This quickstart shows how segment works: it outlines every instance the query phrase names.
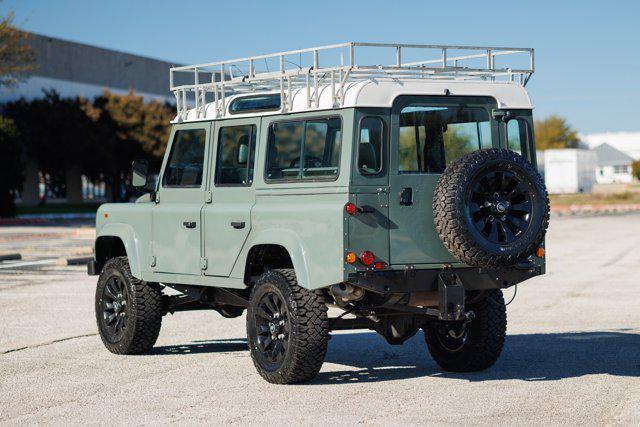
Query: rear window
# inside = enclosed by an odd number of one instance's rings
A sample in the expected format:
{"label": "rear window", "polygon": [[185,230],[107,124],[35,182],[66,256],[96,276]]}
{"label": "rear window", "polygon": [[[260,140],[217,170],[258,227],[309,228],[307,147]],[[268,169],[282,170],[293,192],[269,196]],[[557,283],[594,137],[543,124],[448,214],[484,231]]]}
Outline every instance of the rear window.
{"label": "rear window", "polygon": [[341,120],[337,118],[329,118],[300,121],[282,122],[272,123],[269,129],[268,150],[266,173],[266,180],[326,179],[334,179],[338,177],[341,140]]}
{"label": "rear window", "polygon": [[486,109],[478,107],[450,107],[419,105],[411,105],[402,109],[400,116],[400,131],[398,147],[399,173],[442,173],[453,160],[478,149],[492,147],[490,114]]}

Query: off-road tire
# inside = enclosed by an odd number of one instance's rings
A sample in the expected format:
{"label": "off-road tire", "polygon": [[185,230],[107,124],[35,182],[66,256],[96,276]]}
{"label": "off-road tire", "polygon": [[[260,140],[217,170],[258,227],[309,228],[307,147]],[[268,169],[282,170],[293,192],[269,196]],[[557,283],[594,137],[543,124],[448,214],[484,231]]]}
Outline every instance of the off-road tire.
{"label": "off-road tire", "polygon": [[[435,227],[445,247],[459,260],[471,266],[486,268],[495,268],[512,266],[534,253],[544,240],[549,220],[549,201],[546,188],[540,175],[529,161],[520,155],[512,151],[504,149],[485,149],[476,151],[453,161],[438,180],[433,199],[433,212]],[[473,186],[486,174],[493,171],[506,171],[516,177],[526,189],[531,203],[531,212],[527,229],[517,236],[513,242],[503,243],[491,241],[476,230],[470,213],[471,193]],[[506,229],[503,222],[501,231]]]}
{"label": "off-road tire", "polygon": [[[327,315],[327,308],[323,295],[320,291],[308,290],[298,286],[294,269],[279,269],[266,272],[258,280],[252,290],[247,311],[247,332],[249,348],[253,362],[259,374],[269,383],[284,384],[297,383],[307,381],[315,377],[320,370],[326,354],[329,337],[329,323]],[[281,363],[269,363],[259,348],[257,334],[258,322],[256,318],[261,299],[269,293],[278,295],[286,303],[287,319],[291,322],[287,339],[288,344]]]}
{"label": "off-road tire", "polygon": [[438,365],[444,370],[452,372],[471,372],[484,370],[492,366],[498,359],[502,351],[506,335],[507,320],[505,304],[501,290],[495,289],[486,293],[483,299],[466,307],[474,312],[476,318],[466,325],[466,340],[462,346],[454,351],[443,344],[442,336],[443,330],[447,329],[443,323],[433,322],[424,328],[425,339],[429,352]]}
{"label": "off-road tire", "polygon": [[[105,347],[111,352],[117,354],[143,354],[148,352],[154,345],[160,332],[162,319],[164,312],[162,293],[160,286],[156,283],[142,281],[132,276],[127,257],[115,257],[106,262],[100,274],[96,290],[95,303],[96,319],[100,336]],[[111,277],[115,277],[123,282],[127,300],[125,307],[124,327],[121,335],[118,339],[114,339],[115,335],[110,334],[103,318],[104,314],[103,300],[106,284]]]}

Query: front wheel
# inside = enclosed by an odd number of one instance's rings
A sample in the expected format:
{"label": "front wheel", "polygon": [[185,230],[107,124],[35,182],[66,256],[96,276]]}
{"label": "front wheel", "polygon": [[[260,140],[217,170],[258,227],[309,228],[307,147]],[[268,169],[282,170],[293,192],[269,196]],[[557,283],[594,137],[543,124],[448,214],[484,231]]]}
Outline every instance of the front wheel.
{"label": "front wheel", "polygon": [[145,282],[132,277],[127,257],[116,257],[106,262],[99,278],[95,298],[96,319],[100,336],[106,348],[114,354],[140,354],[148,352],[154,345],[159,334],[163,314],[162,293],[160,286],[156,283]]}
{"label": "front wheel", "polygon": [[468,307],[475,315],[475,319],[467,323],[459,322],[432,322],[424,330],[425,338],[429,351],[436,363],[446,371],[457,372],[471,372],[485,370],[494,364],[500,356],[505,340],[507,323],[505,306],[502,292],[498,289],[489,291],[484,298]]}
{"label": "front wheel", "polygon": [[298,286],[295,273],[292,269],[271,270],[262,275],[252,290],[247,313],[247,331],[249,348],[253,362],[259,374],[270,383],[284,384],[297,383],[313,379],[318,373],[323,363],[327,349],[329,334],[329,324],[327,316],[327,307],[320,292],[308,290]]}

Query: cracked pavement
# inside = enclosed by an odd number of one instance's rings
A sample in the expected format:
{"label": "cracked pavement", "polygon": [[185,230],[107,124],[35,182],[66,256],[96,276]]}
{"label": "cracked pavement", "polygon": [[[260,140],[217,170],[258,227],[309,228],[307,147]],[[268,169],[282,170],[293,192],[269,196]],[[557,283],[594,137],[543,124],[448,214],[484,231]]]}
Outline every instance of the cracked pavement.
{"label": "cracked pavement", "polygon": [[[316,424],[462,424],[627,425],[640,423],[640,273],[640,214],[616,216],[553,218],[547,242],[548,274],[521,284],[516,300],[508,307],[508,337],[502,357],[490,371],[471,374],[444,373],[429,357],[421,333],[402,346],[391,346],[374,333],[365,331],[333,333],[325,365],[316,380],[304,385],[280,386],[265,383],[255,371],[246,347],[244,318],[224,319],[216,313],[200,311],[165,316],[157,345],[149,356],[116,356],[106,351],[96,333],[92,299],[97,278],[86,276],[84,267],[46,264],[0,269],[0,425],[53,423],[94,424]],[[21,251],[26,261],[78,254],[91,245],[91,229],[66,227],[0,227],[0,253]],[[513,289],[505,290],[505,300],[511,299]]]}

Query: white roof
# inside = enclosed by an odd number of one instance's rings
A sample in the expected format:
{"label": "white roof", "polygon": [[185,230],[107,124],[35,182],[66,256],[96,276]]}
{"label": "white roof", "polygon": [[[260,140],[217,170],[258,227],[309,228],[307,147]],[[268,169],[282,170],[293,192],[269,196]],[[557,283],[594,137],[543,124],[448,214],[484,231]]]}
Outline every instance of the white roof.
{"label": "white roof", "polygon": [[[445,95],[446,91],[452,96],[485,96],[495,98],[499,108],[520,109],[529,109],[533,108],[530,97],[522,85],[514,82],[496,81],[425,80],[411,79],[379,80],[371,79],[348,83],[345,88],[343,105],[338,108],[369,107],[390,108],[397,97],[403,95]],[[331,84],[318,86],[319,100],[318,107],[308,107],[306,89],[298,88],[292,90],[291,107],[286,113],[295,113],[337,109],[333,106],[334,100]],[[186,116],[180,120],[178,115],[174,121],[199,121],[216,119],[214,102],[205,104],[204,113],[197,118],[196,109],[188,109]],[[281,111],[252,112],[245,114],[235,113],[229,114],[228,108],[232,101],[238,97],[255,96],[261,93],[255,92],[251,94],[232,95],[227,97],[225,118],[233,118],[263,116],[280,114]],[[277,90],[265,93],[279,94]]]}
{"label": "white roof", "polygon": [[632,157],[636,160],[640,160],[640,132],[608,132],[604,133],[599,133],[583,135],[580,135],[581,140],[585,142],[591,148],[595,148],[601,144],[606,143]]}

